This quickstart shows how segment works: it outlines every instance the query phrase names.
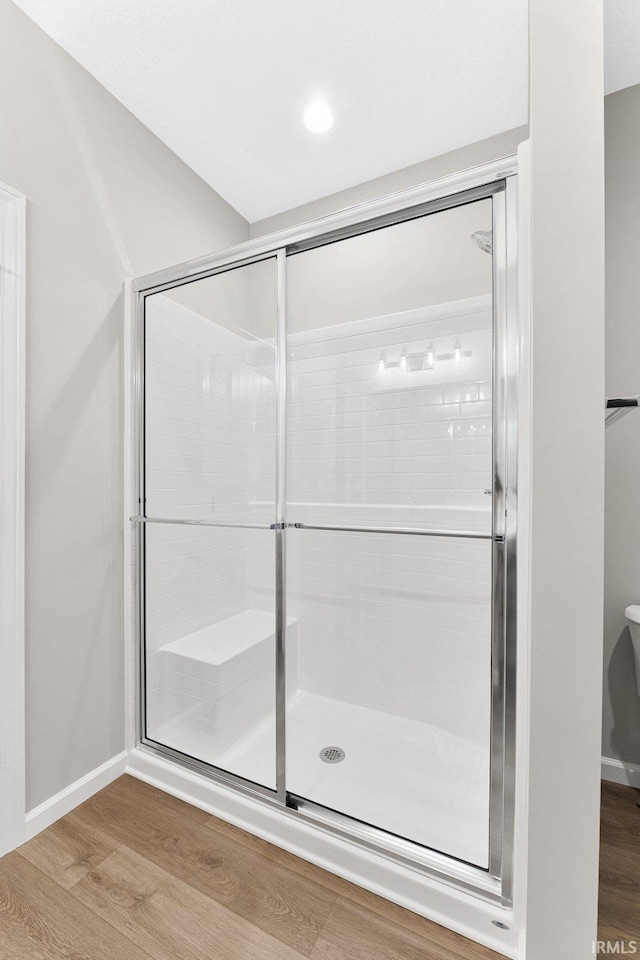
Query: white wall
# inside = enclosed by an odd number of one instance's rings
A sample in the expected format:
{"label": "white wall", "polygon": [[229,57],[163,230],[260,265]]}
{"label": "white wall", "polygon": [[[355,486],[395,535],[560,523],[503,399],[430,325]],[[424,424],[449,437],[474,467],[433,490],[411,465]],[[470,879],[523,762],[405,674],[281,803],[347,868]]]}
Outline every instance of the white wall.
{"label": "white wall", "polygon": [[248,237],[248,224],[8,0],[0,0],[0,84],[4,90],[0,147],[0,178],[28,197],[27,410],[27,807],[31,809],[124,749],[122,642],[123,609],[122,525],[123,279],[240,242]]}
{"label": "white wall", "polygon": [[603,0],[530,0],[531,254],[531,301],[532,315],[530,648],[527,666],[529,694],[529,778],[526,798],[520,793],[520,806],[527,806],[526,859],[517,897],[526,896],[526,960],[581,960],[592,955],[597,923],[601,708],[604,481],[604,241]]}
{"label": "white wall", "polygon": [[491,200],[482,200],[396,225],[393,229],[372,231],[339,243],[329,244],[290,258],[287,274],[290,329],[314,329],[348,321],[382,316],[434,304],[442,304],[484,294],[490,287],[490,257],[469,239],[474,232],[491,230]]}
{"label": "white wall", "polygon": [[[606,488],[603,719],[602,756],[640,766],[640,699],[637,694],[631,641],[624,615],[626,605],[640,603],[640,504],[638,498],[640,471],[640,412],[632,412],[606,429]],[[606,392],[608,396],[637,395],[640,391],[640,84],[605,97],[606,241]]]}

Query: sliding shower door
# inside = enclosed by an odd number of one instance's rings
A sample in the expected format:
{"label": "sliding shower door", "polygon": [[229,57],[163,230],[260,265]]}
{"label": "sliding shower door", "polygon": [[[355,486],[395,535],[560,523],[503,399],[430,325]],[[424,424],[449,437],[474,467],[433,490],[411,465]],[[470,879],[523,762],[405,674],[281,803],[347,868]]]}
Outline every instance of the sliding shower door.
{"label": "sliding shower door", "polygon": [[473,184],[456,197],[426,196],[412,209],[403,198],[347,214],[226,253],[138,280],[138,462],[136,498],[140,698],[139,731],[143,746],[305,818],[456,882],[495,893],[503,880],[508,900],[514,758],[515,521],[515,334],[507,306],[515,295],[506,250],[514,221],[515,186],[502,179]]}
{"label": "sliding shower door", "polygon": [[144,737],[149,741],[272,790],[276,787],[275,742],[276,641],[275,582],[275,457],[276,441],[275,340],[277,309],[277,262],[275,257],[146,296],[144,324],[143,506],[144,606]]}
{"label": "sliding shower door", "polygon": [[487,198],[297,253],[288,257],[288,336],[287,675],[292,690],[287,709],[286,784],[292,796],[486,869],[489,863],[490,775],[492,662],[493,338],[492,199]]}

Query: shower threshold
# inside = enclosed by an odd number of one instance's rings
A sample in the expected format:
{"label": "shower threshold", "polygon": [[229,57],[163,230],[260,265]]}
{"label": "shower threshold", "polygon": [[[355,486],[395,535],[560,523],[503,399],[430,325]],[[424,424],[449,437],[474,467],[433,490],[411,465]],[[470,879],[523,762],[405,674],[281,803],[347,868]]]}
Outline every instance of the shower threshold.
{"label": "shower threshold", "polygon": [[[289,698],[287,728],[287,790],[292,794],[486,870],[489,856],[488,820],[489,812],[489,748],[457,733],[433,725],[299,690]],[[274,752],[275,733],[273,720],[264,721],[224,754],[214,750],[210,740],[185,726],[184,720],[179,726],[164,725],[160,743],[252,781],[268,785],[275,783]],[[341,763],[324,763],[320,755],[327,745],[339,744],[346,757]]]}

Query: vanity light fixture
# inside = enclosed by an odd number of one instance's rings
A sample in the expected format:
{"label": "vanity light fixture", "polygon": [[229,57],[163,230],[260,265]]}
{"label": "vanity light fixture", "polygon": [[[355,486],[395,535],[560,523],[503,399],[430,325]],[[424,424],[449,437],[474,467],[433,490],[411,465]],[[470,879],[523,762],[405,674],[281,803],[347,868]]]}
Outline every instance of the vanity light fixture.
{"label": "vanity light fixture", "polygon": [[473,351],[465,351],[459,338],[455,339],[451,352],[437,354],[433,342],[429,343],[423,352],[409,353],[406,346],[402,348],[396,359],[387,359],[385,351],[381,351],[377,363],[377,371],[379,375],[387,374],[392,375],[403,375],[428,371],[432,371],[441,362],[452,362],[459,366],[463,364],[465,356],[471,356]]}

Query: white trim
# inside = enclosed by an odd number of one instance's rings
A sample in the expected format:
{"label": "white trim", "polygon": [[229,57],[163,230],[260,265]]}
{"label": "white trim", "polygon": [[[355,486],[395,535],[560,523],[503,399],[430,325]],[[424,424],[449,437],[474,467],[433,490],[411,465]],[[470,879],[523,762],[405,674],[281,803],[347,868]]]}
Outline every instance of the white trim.
{"label": "white trim", "polygon": [[[348,840],[330,834],[280,808],[273,807],[214,782],[208,778],[143,749],[137,748],[130,755],[126,772],[135,777],[272,843],[294,854],[437,923],[511,958],[518,958],[519,934],[514,924],[512,912],[440,881],[428,879],[422,874]],[[506,923],[511,929],[502,931],[492,924],[493,919]]]}
{"label": "white trim", "polygon": [[123,751],[79,779],[29,812],[25,818],[25,841],[32,838],[119,777],[125,772],[129,758],[127,752]]}
{"label": "white trim", "polygon": [[16,848],[23,840],[25,804],[24,626],[24,444],[25,422],[25,284],[26,260],[26,197],[0,182],[0,572],[0,856]]}
{"label": "white trim", "polygon": [[626,785],[640,789],[640,765],[631,763],[624,762],[618,759],[606,757],[601,757],[601,778],[607,781]]}
{"label": "white trim", "polygon": [[124,518],[124,623],[123,627],[124,647],[125,719],[125,748],[129,752],[135,748],[137,731],[136,712],[137,697],[136,690],[136,634],[135,621],[137,582],[137,570],[135,562],[134,539],[130,517],[140,511],[135,501],[135,436],[134,413],[135,352],[134,348],[135,326],[135,297],[131,278],[124,281]]}
{"label": "white trim", "polygon": [[515,923],[521,932],[520,956],[525,956],[527,827],[528,768],[529,762],[529,684],[531,547],[531,391],[532,387],[530,238],[530,140],[519,145],[518,152],[517,250],[518,254],[518,305],[517,309],[519,338],[518,397],[518,456],[517,477],[518,497],[517,568],[517,626],[516,769],[514,843],[513,898]]}

